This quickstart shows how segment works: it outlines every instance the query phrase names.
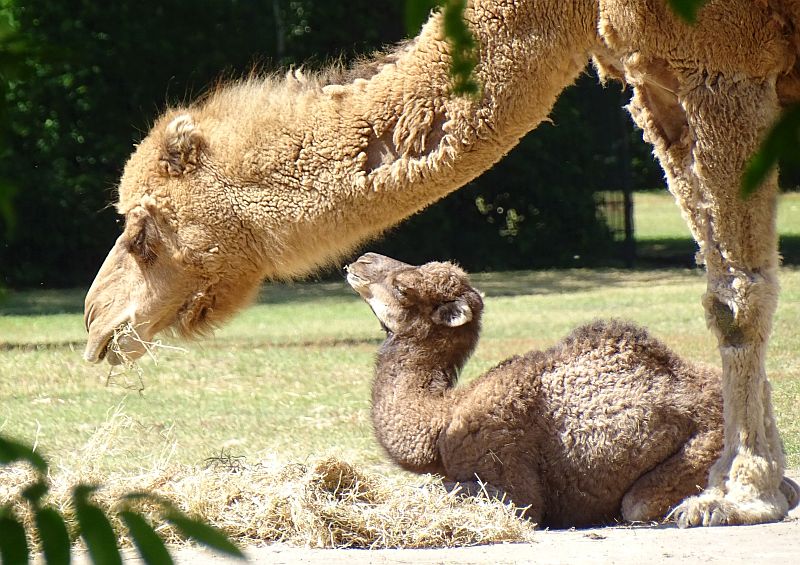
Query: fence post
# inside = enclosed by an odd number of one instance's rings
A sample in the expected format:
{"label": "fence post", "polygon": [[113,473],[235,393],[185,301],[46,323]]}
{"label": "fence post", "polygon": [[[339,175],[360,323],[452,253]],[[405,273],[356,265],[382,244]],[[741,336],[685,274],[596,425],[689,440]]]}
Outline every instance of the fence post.
{"label": "fence post", "polygon": [[623,107],[619,113],[621,122],[623,121],[621,129],[622,135],[620,150],[620,160],[622,167],[621,173],[624,208],[624,229],[623,258],[626,268],[632,268],[635,266],[636,258],[636,244],[634,236],[633,195],[633,184],[631,166],[631,157],[629,133],[627,125],[629,118],[627,111]]}

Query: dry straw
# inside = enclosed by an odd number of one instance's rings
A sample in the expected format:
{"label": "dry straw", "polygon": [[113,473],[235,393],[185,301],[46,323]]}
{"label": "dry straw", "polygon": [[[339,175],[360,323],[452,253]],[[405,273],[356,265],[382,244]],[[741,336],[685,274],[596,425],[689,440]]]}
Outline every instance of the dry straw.
{"label": "dry straw", "polygon": [[115,385],[134,390],[141,394],[144,390],[143,370],[137,362],[129,356],[122,344],[123,340],[141,344],[147,355],[157,364],[156,350],[165,349],[187,352],[183,348],[165,345],[160,341],[150,342],[143,340],[132,323],[128,321],[114,329],[112,336],[107,347],[109,353],[116,355],[122,361],[118,368],[110,366],[106,381],[106,386]]}
{"label": "dry straw", "polygon": [[[64,511],[71,522],[68,499],[73,479],[104,484],[94,498],[101,506],[112,509],[121,494],[134,490],[146,490],[169,499],[183,510],[221,529],[234,539],[246,543],[280,542],[300,546],[320,548],[423,548],[465,546],[490,543],[530,541],[534,525],[519,518],[516,508],[485,496],[463,497],[445,490],[440,481],[429,478],[415,484],[364,471],[336,458],[326,458],[310,464],[298,463],[273,466],[269,464],[201,467],[177,466],[136,476],[77,476],[70,473],[69,481],[54,476],[50,501]],[[14,467],[0,470],[0,506],[12,499],[33,476],[26,468]],[[165,526],[159,532],[171,543],[182,542],[176,532]],[[19,510],[27,524],[31,526],[31,517],[21,505]],[[154,517],[156,509],[144,506],[141,510]]]}
{"label": "dry straw", "polygon": [[[284,543],[297,546],[321,548],[424,548],[466,546],[489,543],[531,541],[534,524],[519,517],[519,510],[484,494],[467,497],[446,490],[440,480],[430,476],[402,475],[384,476],[377,472],[364,470],[334,457],[322,458],[312,462],[290,463],[268,460],[250,465],[240,458],[225,456],[212,458],[202,466],[177,465],[158,460],[151,469],[137,475],[103,474],[99,460],[122,438],[129,423],[121,409],[117,409],[82,451],[81,470],[62,469],[51,477],[50,502],[66,513],[69,523],[73,522],[69,505],[70,488],[79,481],[103,485],[94,498],[98,504],[112,511],[123,492],[145,490],[168,499],[184,511],[225,531],[230,537],[243,543]],[[18,493],[33,479],[33,473],[23,465],[0,467],[0,506],[12,500],[29,527],[33,517],[18,501]],[[164,525],[158,531],[171,543],[182,542],[177,532]],[[154,520],[158,509],[144,505],[141,510]]]}

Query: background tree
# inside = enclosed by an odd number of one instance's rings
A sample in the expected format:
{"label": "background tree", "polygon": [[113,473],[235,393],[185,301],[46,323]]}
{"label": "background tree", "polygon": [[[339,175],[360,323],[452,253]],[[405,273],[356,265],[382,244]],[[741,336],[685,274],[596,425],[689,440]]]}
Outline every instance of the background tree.
{"label": "background tree", "polygon": [[[346,4],[313,0],[137,0],[121,0],[106,5],[82,0],[0,0],[0,163],[0,283],[12,287],[87,286],[120,229],[110,203],[115,200],[115,186],[132,148],[166,106],[195,98],[222,80],[246,75],[256,68],[269,72],[300,63],[313,68],[363,55],[404,38],[406,4],[423,4],[421,15],[427,14],[431,0],[398,0],[388,3],[354,0]],[[384,250],[413,261],[450,256],[471,269],[597,264],[610,260],[611,237],[594,207],[595,191],[619,188],[623,182],[622,139],[628,140],[633,163],[633,187],[662,186],[662,175],[629,119],[619,117],[628,96],[615,85],[602,88],[588,75],[562,97],[553,113],[553,125],[543,124],[490,172],[396,230],[382,243]],[[784,185],[800,185],[800,167],[784,172]]]}

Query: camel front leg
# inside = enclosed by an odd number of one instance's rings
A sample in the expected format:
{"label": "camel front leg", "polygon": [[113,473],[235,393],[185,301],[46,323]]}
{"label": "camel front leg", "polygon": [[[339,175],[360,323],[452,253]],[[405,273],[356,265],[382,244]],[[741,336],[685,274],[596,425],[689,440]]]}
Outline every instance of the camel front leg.
{"label": "camel front leg", "polygon": [[773,80],[723,76],[697,72],[683,74],[651,61],[649,69],[627,69],[628,79],[634,86],[634,95],[629,110],[655,151],[665,171],[669,185],[698,244],[698,261],[706,265],[708,284],[703,300],[707,322],[718,339],[723,371],[724,429],[724,451],[712,468],[707,489],[699,495],[685,500],[673,513],[679,526],[750,524],[776,521],[786,517],[789,503],[780,489],[784,465],[784,454],[775,423],[765,365],[766,350],[778,294],[777,270],[778,260],[775,221],[777,174],[773,174],[754,196],[744,200],[739,196],[740,176],[747,159],[756,150],[760,137],[779,111]]}

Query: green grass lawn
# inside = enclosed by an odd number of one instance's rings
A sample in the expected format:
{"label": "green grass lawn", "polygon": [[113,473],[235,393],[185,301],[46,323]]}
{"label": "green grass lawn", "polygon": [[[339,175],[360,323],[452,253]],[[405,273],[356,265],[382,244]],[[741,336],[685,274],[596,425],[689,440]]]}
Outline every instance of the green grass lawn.
{"label": "green grass lawn", "polygon": [[[363,465],[389,466],[373,439],[369,419],[369,393],[373,356],[383,336],[370,310],[341,282],[266,285],[257,302],[211,338],[181,345],[187,352],[165,350],[141,364],[142,393],[135,373],[107,379],[108,368],[83,363],[82,291],[12,292],[0,307],[0,432],[34,443],[57,465],[71,469],[90,462],[99,469],[130,472],[147,469],[165,460],[194,464],[224,452],[256,461],[268,455],[295,461],[329,453]],[[659,270],[571,270],[475,274],[472,280],[487,295],[483,338],[463,377],[468,380],[509,355],[550,345],[576,325],[600,317],[622,317],[641,323],[681,354],[693,360],[717,363],[714,340],[705,327],[700,298],[705,286],[703,273],[695,269],[663,269]],[[780,426],[792,466],[800,466],[800,337],[795,327],[800,315],[800,268],[784,267],[781,272],[782,296],[776,319],[768,364]],[[669,198],[648,194],[638,207],[638,223],[653,240],[673,235],[683,225]],[[671,216],[678,218],[670,227],[656,226],[657,218]]]}
{"label": "green grass lawn", "polygon": [[[637,240],[678,239],[691,239],[691,234],[681,215],[680,210],[669,193],[664,189],[663,191],[634,192],[635,230]],[[800,236],[800,193],[786,193],[779,196],[778,215],[778,230],[782,237],[789,236]]]}
{"label": "green grass lawn", "polygon": [[[634,226],[640,267],[666,263],[683,266],[692,266],[697,248],[674,200],[666,190],[658,191],[639,192],[634,194]],[[800,265],[800,193],[785,193],[779,197],[777,225],[780,238],[780,249],[785,265]]]}

